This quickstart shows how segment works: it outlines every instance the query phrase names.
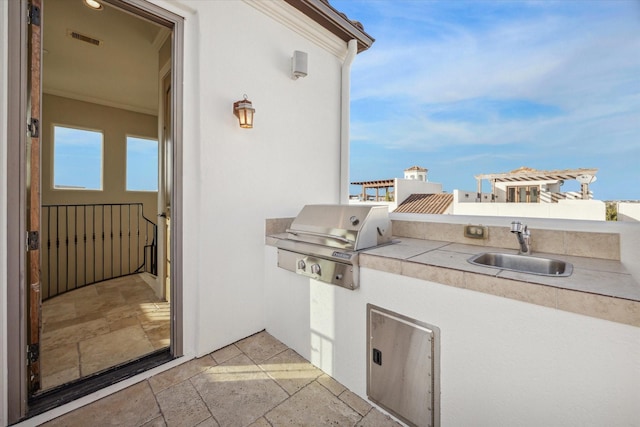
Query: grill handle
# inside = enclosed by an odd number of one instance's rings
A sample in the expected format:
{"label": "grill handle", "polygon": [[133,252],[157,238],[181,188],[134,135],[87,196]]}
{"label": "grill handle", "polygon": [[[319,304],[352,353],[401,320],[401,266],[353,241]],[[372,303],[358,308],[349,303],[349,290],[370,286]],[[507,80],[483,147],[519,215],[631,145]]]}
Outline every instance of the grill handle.
{"label": "grill handle", "polygon": [[353,243],[352,241],[343,237],[330,234],[320,233],[316,232],[302,231],[295,231],[288,229],[287,228],[286,232],[296,236],[299,234],[333,239],[345,243]]}

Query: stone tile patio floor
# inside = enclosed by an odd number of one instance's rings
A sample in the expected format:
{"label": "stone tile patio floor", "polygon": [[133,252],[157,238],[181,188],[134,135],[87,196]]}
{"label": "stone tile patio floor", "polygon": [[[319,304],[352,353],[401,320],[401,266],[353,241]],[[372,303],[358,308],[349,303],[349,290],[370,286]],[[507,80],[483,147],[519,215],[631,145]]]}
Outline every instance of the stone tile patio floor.
{"label": "stone tile patio floor", "polygon": [[263,331],[201,358],[192,360],[46,423],[47,427],[66,426],[120,426],[135,427],[178,426],[182,427],[241,426],[267,427],[272,426],[401,426],[397,422],[375,408],[266,332]]}
{"label": "stone tile patio floor", "polygon": [[169,303],[158,299],[145,279],[146,273],[116,278],[74,290],[47,300],[42,305],[41,375],[43,389],[54,387],[140,357],[170,345],[170,316]]}

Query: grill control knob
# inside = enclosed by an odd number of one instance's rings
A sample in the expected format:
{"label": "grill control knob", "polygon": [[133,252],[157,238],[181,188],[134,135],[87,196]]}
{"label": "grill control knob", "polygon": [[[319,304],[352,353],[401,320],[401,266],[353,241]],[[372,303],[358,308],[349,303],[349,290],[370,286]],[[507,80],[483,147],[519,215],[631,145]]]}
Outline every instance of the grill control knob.
{"label": "grill control knob", "polygon": [[299,260],[298,263],[298,268],[299,270],[303,270],[303,272],[306,268],[306,265],[304,261],[305,260]]}
{"label": "grill control knob", "polygon": [[320,275],[321,273],[321,269],[319,264],[312,264],[311,267],[311,273],[314,274]]}

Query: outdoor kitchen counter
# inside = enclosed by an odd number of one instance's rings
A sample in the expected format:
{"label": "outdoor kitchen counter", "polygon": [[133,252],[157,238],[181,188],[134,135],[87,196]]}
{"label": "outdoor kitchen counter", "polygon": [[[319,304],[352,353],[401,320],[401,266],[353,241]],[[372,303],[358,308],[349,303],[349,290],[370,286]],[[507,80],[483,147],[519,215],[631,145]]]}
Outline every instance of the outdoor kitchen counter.
{"label": "outdoor kitchen counter", "polygon": [[[466,261],[474,255],[485,252],[495,252],[517,254],[516,250],[401,237],[394,239],[394,244],[363,251],[360,255],[360,267],[377,270],[498,296],[640,327],[640,285],[619,261],[534,252],[531,256],[537,256],[557,259],[572,263],[574,268],[571,277],[557,277],[543,276],[475,265]],[[365,281],[361,286],[367,286]]]}
{"label": "outdoor kitchen counter", "polygon": [[[517,253],[516,250],[401,237],[394,239],[392,244],[360,252],[360,267],[419,279],[539,305],[630,325],[640,327],[640,285],[619,261],[534,252],[532,256],[548,257],[573,263],[573,273],[568,277],[549,277],[475,265],[466,261],[473,255],[484,252]],[[286,237],[286,232],[267,235],[266,243],[273,247],[278,239]],[[365,280],[360,286],[367,286]]]}

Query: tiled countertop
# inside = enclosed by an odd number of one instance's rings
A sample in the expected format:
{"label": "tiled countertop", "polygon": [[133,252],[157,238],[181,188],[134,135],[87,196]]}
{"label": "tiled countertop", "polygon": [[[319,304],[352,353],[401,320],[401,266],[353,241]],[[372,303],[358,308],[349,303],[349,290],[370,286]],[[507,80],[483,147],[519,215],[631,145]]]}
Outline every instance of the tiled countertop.
{"label": "tiled countertop", "polygon": [[[466,261],[473,255],[484,252],[517,253],[517,250],[402,237],[395,238],[392,244],[360,252],[360,267],[391,273],[498,296],[640,327],[640,285],[619,261],[603,259],[534,252],[531,256],[554,258],[572,263],[574,267],[572,275],[568,277],[549,277],[475,265]],[[267,236],[267,244],[272,245],[280,238],[287,237],[285,233]]]}
{"label": "tiled countertop", "polygon": [[396,243],[361,252],[360,259],[361,267],[397,274],[545,306],[640,327],[640,286],[619,261],[551,254],[535,253],[531,255],[558,259],[572,263],[574,267],[572,275],[568,277],[549,277],[475,265],[466,261],[473,255],[484,252],[518,253],[514,250],[410,238],[393,239]]}

